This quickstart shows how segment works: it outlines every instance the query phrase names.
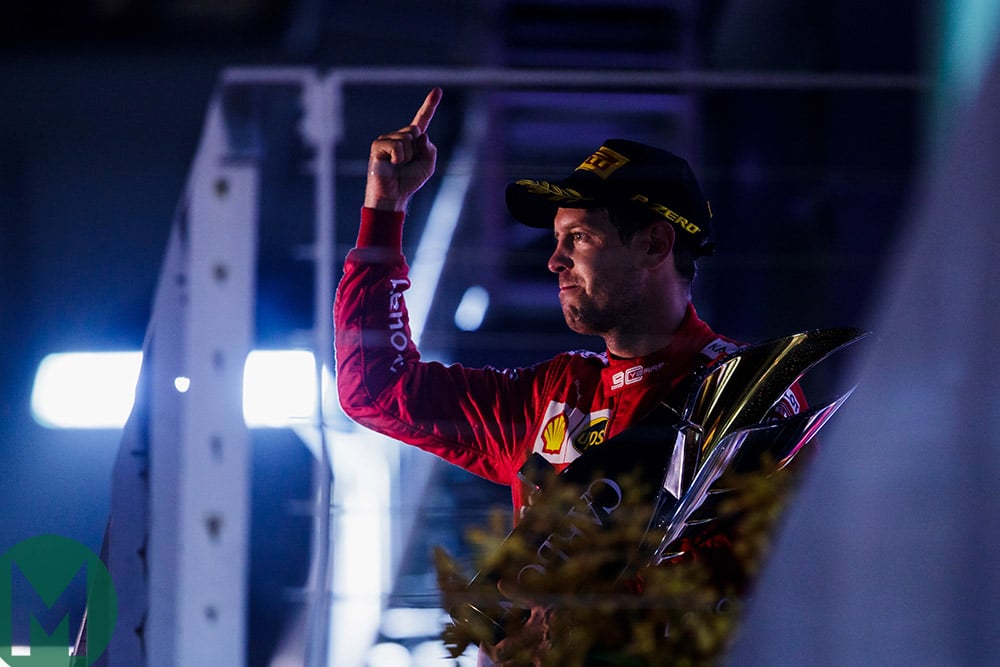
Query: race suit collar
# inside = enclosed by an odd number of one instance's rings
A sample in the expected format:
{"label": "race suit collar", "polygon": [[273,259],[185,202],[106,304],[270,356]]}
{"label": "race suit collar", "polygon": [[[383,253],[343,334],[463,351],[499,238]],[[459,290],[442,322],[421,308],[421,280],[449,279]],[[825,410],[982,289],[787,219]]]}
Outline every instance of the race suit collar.
{"label": "race suit collar", "polygon": [[695,359],[706,343],[716,337],[713,331],[699,318],[693,305],[689,302],[682,322],[668,345],[647,355],[631,358],[616,358],[607,350],[608,365],[602,372],[602,379],[608,392],[615,392],[634,385],[640,385],[659,377],[665,372],[673,376],[679,372],[687,372],[694,366]]}

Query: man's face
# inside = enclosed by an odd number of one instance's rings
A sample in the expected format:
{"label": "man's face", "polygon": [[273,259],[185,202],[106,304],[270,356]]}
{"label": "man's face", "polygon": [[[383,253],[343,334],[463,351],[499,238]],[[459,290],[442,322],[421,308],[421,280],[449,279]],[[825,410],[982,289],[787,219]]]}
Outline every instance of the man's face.
{"label": "man's face", "polygon": [[554,223],[555,249],[548,262],[548,268],[559,277],[559,298],[567,325],[577,333],[601,335],[628,325],[635,319],[641,304],[638,294],[640,249],[639,233],[627,243],[623,243],[617,229],[611,224],[606,210],[594,210],[559,208]]}

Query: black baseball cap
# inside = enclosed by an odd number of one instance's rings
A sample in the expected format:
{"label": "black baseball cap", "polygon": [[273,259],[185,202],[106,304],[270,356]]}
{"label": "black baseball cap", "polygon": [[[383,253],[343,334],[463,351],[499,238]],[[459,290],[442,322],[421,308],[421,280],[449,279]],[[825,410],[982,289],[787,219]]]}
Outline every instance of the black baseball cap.
{"label": "black baseball cap", "polygon": [[666,150],[624,139],[609,139],[565,179],[557,182],[532,179],[520,179],[506,187],[506,203],[513,218],[526,225],[538,228],[551,228],[558,208],[596,208],[613,207],[634,215],[644,223],[663,218],[674,226],[677,240],[691,248],[699,255],[711,254],[715,247],[708,242],[712,212],[686,160]]}

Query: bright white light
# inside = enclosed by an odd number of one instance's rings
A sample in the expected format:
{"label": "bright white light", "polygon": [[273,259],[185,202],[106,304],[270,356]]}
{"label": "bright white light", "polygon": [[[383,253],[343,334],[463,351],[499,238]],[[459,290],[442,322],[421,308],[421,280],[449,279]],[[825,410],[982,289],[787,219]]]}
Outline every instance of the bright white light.
{"label": "bright white light", "polygon": [[90,353],[49,354],[42,361],[36,374],[31,399],[31,407],[34,418],[41,425],[52,428],[121,428],[131,412],[142,356],[141,352],[112,352]]}
{"label": "bright white light", "polygon": [[[117,429],[123,427],[133,407],[136,386],[142,362],[142,353],[138,351],[118,352],[52,353],[43,359],[36,373],[31,399],[33,418],[43,426],[56,429]],[[314,420],[316,408],[316,375],[313,354],[307,350],[251,351],[244,368],[243,407],[245,424],[250,427],[303,425]],[[192,380],[184,375],[174,378],[174,387],[180,394],[188,391]]]}
{"label": "bright white light", "polygon": [[402,640],[415,637],[434,636],[440,633],[446,622],[445,613],[442,609],[428,608],[389,608],[382,614],[382,634],[390,639]]}
{"label": "bright white light", "polygon": [[412,663],[409,650],[400,644],[389,642],[385,642],[376,644],[369,649],[366,658],[366,663],[367,667],[409,667]]}
{"label": "bright white light", "polygon": [[391,582],[391,517],[394,511],[390,500],[394,495],[389,451],[397,451],[401,445],[375,433],[356,431],[339,435],[336,446],[330,448],[331,462],[337,481],[333,486],[332,506],[339,509],[331,517],[329,541],[334,550],[331,562],[331,604],[329,624],[329,665],[363,665],[372,640],[377,637],[386,592]]}
{"label": "bright white light", "polygon": [[305,350],[252,351],[247,357],[244,369],[243,398],[244,420],[249,427],[277,427],[295,424],[309,423],[315,419],[317,403],[317,379],[314,357],[311,351]]}
{"label": "bright white light", "polygon": [[454,660],[450,658],[444,643],[439,640],[424,641],[412,648],[411,653],[411,658],[413,667],[442,667],[454,665]]}
{"label": "bright white light", "polygon": [[488,308],[490,299],[487,290],[480,286],[471,286],[465,292],[456,310],[454,320],[457,327],[464,331],[475,331],[481,326]]}

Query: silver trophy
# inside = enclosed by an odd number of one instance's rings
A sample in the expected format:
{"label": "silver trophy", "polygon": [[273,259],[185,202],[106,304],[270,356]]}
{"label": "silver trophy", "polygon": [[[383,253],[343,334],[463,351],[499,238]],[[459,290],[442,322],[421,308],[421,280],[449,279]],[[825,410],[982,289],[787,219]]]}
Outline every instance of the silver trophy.
{"label": "silver trophy", "polygon": [[[697,373],[690,392],[677,411],[678,421],[673,449],[650,526],[650,533],[661,536],[650,560],[655,565],[676,556],[670,548],[682,536],[696,514],[712,493],[725,493],[715,485],[717,480],[739,460],[745,469],[770,464],[776,469],[784,468],[816,435],[853,392],[853,387],[829,402],[790,416],[774,416],[773,409],[785,393],[811,369],[831,354],[865,337],[867,333],[854,329],[828,329],[797,334],[740,350]],[[699,524],[711,519],[700,518]]]}

